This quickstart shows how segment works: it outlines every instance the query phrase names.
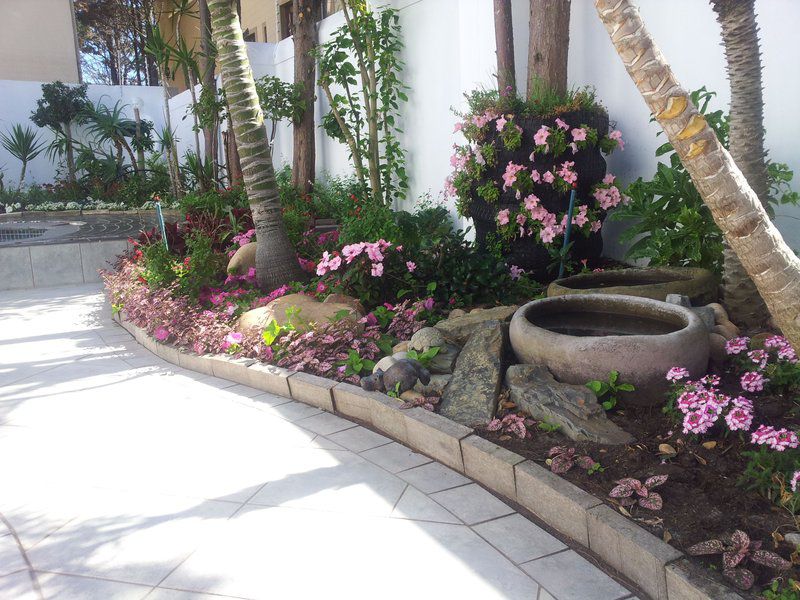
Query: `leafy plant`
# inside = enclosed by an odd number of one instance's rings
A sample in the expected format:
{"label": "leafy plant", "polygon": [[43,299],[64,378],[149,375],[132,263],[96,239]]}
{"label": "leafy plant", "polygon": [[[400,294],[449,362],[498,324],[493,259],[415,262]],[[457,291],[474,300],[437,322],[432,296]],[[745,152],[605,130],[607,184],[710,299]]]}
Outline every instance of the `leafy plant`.
{"label": "leafy plant", "polygon": [[624,392],[632,392],[636,390],[632,384],[619,382],[619,371],[611,371],[607,381],[593,380],[586,383],[586,387],[593,391],[597,396],[605,410],[612,410],[617,404],[620,394]]}
{"label": "leafy plant", "polygon": [[39,139],[37,134],[31,127],[27,126],[23,128],[21,124],[14,124],[9,132],[5,133],[0,132],[0,143],[7,152],[19,160],[22,164],[17,190],[18,192],[22,189],[26,173],[28,163],[37,157],[44,149],[44,143]]}
{"label": "leafy plant", "polygon": [[535,423],[532,419],[521,413],[509,413],[500,418],[495,418],[490,421],[487,426],[487,431],[499,431],[506,435],[514,436],[520,439],[530,438],[531,436],[529,429]]}
{"label": "leafy plant", "polygon": [[669,475],[657,475],[646,479],[643,484],[640,480],[632,478],[625,478],[617,481],[617,486],[612,489],[609,493],[609,497],[617,499],[621,506],[632,506],[638,503],[640,506],[649,510],[658,511],[663,507],[663,500],[660,494],[651,490],[661,485],[667,481]]}
{"label": "leafy plant", "polygon": [[767,589],[762,590],[761,594],[764,600],[800,600],[800,582],[793,579],[789,579],[785,581],[775,578]]}
{"label": "leafy plant", "polygon": [[256,89],[259,99],[259,103],[266,119],[271,121],[270,143],[273,142],[277,126],[280,121],[285,120],[296,123],[301,120],[306,108],[302,95],[303,83],[288,83],[275,76],[264,76],[255,81]]}
{"label": "leafy plant", "polygon": [[576,456],[576,449],[562,446],[557,446],[549,449],[547,462],[552,472],[560,475],[569,471],[572,467],[576,465],[585,470],[590,474],[603,470],[602,466],[588,455]]}
{"label": "leafy plant", "polygon": [[349,377],[355,375],[360,376],[364,372],[371,373],[375,366],[375,362],[369,359],[363,358],[354,350],[349,350],[347,359],[336,364],[345,367],[344,376]]}
{"label": "leafy plant", "polygon": [[687,549],[688,554],[695,556],[722,554],[723,558],[723,575],[739,588],[749,590],[755,582],[755,576],[750,570],[741,566],[749,561],[777,570],[788,570],[793,566],[791,562],[772,552],[761,549],[762,541],[751,541],[749,537],[744,531],[737,530],[727,539],[712,539],[694,545]]}
{"label": "leafy plant", "polygon": [[407,357],[415,360],[419,361],[423,366],[428,367],[433,358],[437,356],[441,350],[440,347],[432,347],[427,350],[423,352],[418,352],[412,349],[407,351]]}
{"label": "leafy plant", "polygon": [[800,461],[800,450],[790,448],[783,451],[773,451],[762,445],[757,451],[742,451],[742,456],[748,459],[747,464],[736,484],[748,489],[756,491],[793,514],[800,512],[800,493],[794,492],[789,488],[788,482]]}
{"label": "leafy plant", "polygon": [[552,433],[556,432],[561,429],[562,425],[549,422],[547,419],[545,419],[538,422],[537,424],[537,428],[547,433]]}

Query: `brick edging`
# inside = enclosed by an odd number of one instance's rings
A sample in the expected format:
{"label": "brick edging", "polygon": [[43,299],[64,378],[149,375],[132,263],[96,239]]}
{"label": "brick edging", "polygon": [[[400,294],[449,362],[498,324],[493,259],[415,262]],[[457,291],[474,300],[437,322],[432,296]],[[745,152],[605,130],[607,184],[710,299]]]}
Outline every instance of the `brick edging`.
{"label": "brick edging", "polygon": [[211,375],[318,407],[323,410],[365,423],[389,437],[446,465],[480,483],[491,491],[516,503],[532,513],[553,529],[589,550],[656,600],[742,600],[741,596],[727,587],[708,578],[702,570],[691,564],[681,552],[613,510],[601,500],[538,464],[477,435],[469,428],[422,408],[401,409],[402,401],[381,393],[365,391],[357,386],[261,363],[251,359],[238,359],[225,355],[196,355],[157,341],[144,330],[127,321],[123,311],[113,316],[140,344],[167,362],[191,370]]}

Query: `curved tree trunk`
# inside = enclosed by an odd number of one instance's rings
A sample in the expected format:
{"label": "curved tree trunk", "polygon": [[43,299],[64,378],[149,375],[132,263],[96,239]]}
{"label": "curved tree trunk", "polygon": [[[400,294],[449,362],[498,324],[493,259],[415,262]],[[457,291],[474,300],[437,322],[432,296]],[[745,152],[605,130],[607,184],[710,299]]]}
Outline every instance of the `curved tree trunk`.
{"label": "curved tree trunk", "polygon": [[764,299],[775,321],[795,349],[800,348],[800,260],[785,242],[742,173],[675,78],[668,64],[645,27],[637,10],[629,0],[595,0],[597,10],[625,67],[651,111],[666,133],[730,246],[736,253]]}
{"label": "curved tree trunk", "polygon": [[293,150],[292,183],[303,195],[311,192],[315,176],[315,139],[314,106],[315,98],[314,87],[316,79],[315,74],[315,60],[312,52],[315,45],[315,24],[313,0],[293,0],[294,22],[294,82],[303,85],[301,96],[304,106],[301,118],[293,124]]}
{"label": "curved tree trunk", "polygon": [[498,89],[501,94],[505,94],[508,88],[513,95],[516,89],[515,66],[512,11],[511,0],[494,0],[494,22],[496,43]]}
{"label": "curved tree trunk", "polygon": [[[217,96],[213,46],[211,38],[211,29],[210,16],[206,0],[199,0],[198,4],[201,33],[201,47],[202,89],[208,95]],[[214,124],[203,128],[204,146],[204,159],[207,165],[211,160],[212,170],[212,186],[218,179],[218,119],[215,117]]]}
{"label": "curved tree trunk", "polygon": [[527,97],[532,98],[541,87],[563,95],[567,89],[567,74],[569,39],[570,0],[530,0],[528,75]]}
{"label": "curved tree trunk", "polygon": [[303,277],[295,252],[290,242],[283,223],[278,191],[262,111],[260,107],[234,0],[208,0],[208,6],[211,16],[213,37],[217,47],[223,85],[230,108],[230,113],[242,165],[243,176],[257,235],[256,271],[258,283],[262,289],[271,290]]}
{"label": "curved tree trunk", "polygon": [[[721,27],[731,93],[729,150],[732,157],[753,190],[765,206],[769,189],[764,144],[762,80],[759,40],[754,8],[754,0],[710,0]],[[748,277],[734,251],[726,244],[724,252],[723,299],[733,321],[748,326],[756,326],[764,321],[766,308],[752,280]]]}

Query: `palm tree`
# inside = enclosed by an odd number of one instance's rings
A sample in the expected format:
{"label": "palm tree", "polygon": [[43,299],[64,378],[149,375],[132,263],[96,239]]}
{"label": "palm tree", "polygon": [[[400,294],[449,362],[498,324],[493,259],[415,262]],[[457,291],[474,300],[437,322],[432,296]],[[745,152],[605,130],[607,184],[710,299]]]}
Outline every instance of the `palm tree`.
{"label": "palm tree", "polygon": [[664,130],[726,239],[757,287],[775,321],[794,348],[800,349],[800,259],[794,254],[770,219],[757,195],[733,160],[675,78],[668,64],[644,25],[638,11],[629,0],[595,0],[597,10],[625,67],[651,111]]}
{"label": "palm tree", "polygon": [[560,95],[566,94],[567,88],[567,77],[570,15],[571,4],[569,0],[530,0],[529,40],[528,53],[528,98],[534,98],[539,92],[552,91]]}
{"label": "palm tree", "polygon": [[94,136],[96,141],[101,144],[107,142],[111,143],[115,147],[118,165],[123,166],[123,150],[128,154],[133,169],[138,172],[138,162],[132,147],[127,138],[136,139],[136,122],[124,116],[123,112],[124,106],[118,100],[112,109],[99,102],[95,105],[88,103],[82,115],[82,121],[86,126],[87,132]]}
{"label": "palm tree", "polygon": [[[759,40],[754,8],[754,0],[710,0],[721,28],[731,94],[729,148],[731,156],[762,203],[766,207],[769,188],[767,167],[765,158],[763,116],[762,71]],[[723,298],[732,319],[736,322],[751,326],[762,323],[766,312],[763,300],[732,249],[726,244],[723,256]]]}
{"label": "palm tree", "polygon": [[0,144],[13,156],[22,162],[22,166],[17,190],[18,194],[22,189],[26,173],[28,163],[37,157],[45,148],[44,144],[38,137],[37,133],[29,126],[23,127],[19,124],[14,124],[9,133],[0,133]]}
{"label": "palm tree", "polygon": [[217,48],[223,86],[230,109],[230,114],[241,160],[243,175],[257,236],[256,271],[259,286],[266,290],[275,288],[303,277],[295,252],[284,227],[279,197],[266,130],[234,0],[207,0],[211,17],[213,38]]}
{"label": "palm tree", "polygon": [[516,88],[512,10],[511,0],[494,0],[494,24],[496,43],[498,89],[502,95],[509,87],[515,94]]}

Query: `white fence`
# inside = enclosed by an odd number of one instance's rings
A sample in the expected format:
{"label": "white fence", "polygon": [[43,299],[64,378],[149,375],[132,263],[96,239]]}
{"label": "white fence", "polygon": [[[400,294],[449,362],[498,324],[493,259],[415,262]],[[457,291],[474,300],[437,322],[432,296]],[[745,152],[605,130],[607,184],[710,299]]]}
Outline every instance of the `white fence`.
{"label": "white fence", "polygon": [[[452,132],[456,119],[450,108],[463,108],[463,93],[479,86],[492,87],[495,64],[492,0],[392,0],[387,2],[399,10],[405,45],[403,56],[406,66],[402,79],[409,87],[409,103],[403,107],[403,140],[407,153],[411,188],[408,202],[426,193],[438,196],[449,170],[449,156],[456,137]],[[613,154],[608,167],[626,183],[640,176],[649,177],[655,170],[654,150],[664,139],[655,137],[659,127],[649,122],[649,113],[616,54],[590,0],[572,0],[569,79],[572,86],[592,85],[626,140],[625,151]],[[793,113],[794,101],[800,94],[800,76],[795,66],[800,58],[800,47],[794,38],[796,22],[800,22],[800,3],[795,0],[760,0],[756,2],[762,41],[767,145],[772,159],[787,163],[797,174],[794,189],[800,189],[800,153],[796,149],[800,123]],[[719,93],[719,107],[727,108],[729,94],[718,24],[707,0],[638,0],[645,21],[685,88],[694,89],[704,85]],[[0,81],[0,129],[27,119],[39,94],[39,83]],[[293,78],[293,45],[289,38],[276,44],[248,44],[255,75],[275,74],[290,82]],[[154,88],[90,86],[90,97],[97,99],[104,94],[127,103],[136,95],[144,100],[143,116],[162,124],[160,90]],[[347,174],[350,170],[346,148],[317,129],[317,173]],[[524,82],[527,58],[528,0],[513,0],[518,81]],[[189,92],[185,92],[170,100],[173,125],[177,127],[181,153],[194,145],[190,118],[183,119]],[[780,208],[777,222],[791,246],[800,248],[799,208]],[[291,162],[292,144],[291,129],[285,124],[278,129],[274,149],[274,160],[277,166]],[[30,168],[31,181],[45,182],[53,177],[53,167],[41,156]],[[319,39],[324,43],[343,20],[338,13],[319,23]],[[0,166],[6,165],[6,180],[15,180],[18,162],[0,150]],[[320,90],[315,110],[317,120],[328,109]],[[607,246],[608,253],[618,255],[612,244]],[[614,237],[613,226],[605,234]]]}

